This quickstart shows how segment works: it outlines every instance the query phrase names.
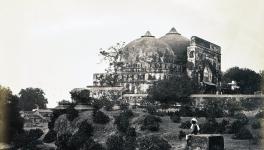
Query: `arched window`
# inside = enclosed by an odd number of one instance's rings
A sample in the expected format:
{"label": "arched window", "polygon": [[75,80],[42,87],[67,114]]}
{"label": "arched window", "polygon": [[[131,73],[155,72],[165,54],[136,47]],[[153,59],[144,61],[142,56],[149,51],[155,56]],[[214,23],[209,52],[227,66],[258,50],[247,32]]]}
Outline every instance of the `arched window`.
{"label": "arched window", "polygon": [[189,54],[189,58],[193,58],[194,56],[194,51],[191,51]]}

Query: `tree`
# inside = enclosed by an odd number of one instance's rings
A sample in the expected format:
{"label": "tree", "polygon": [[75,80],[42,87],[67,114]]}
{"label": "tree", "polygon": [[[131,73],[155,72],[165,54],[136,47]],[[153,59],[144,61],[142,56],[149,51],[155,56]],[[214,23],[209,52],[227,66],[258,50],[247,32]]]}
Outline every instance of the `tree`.
{"label": "tree", "polygon": [[170,103],[182,102],[184,103],[189,101],[187,101],[192,91],[192,82],[190,78],[186,75],[181,75],[183,76],[172,76],[171,78],[163,80],[156,81],[149,89],[148,91],[148,95],[147,100],[154,101],[158,101],[161,103],[169,104]]}
{"label": "tree", "polygon": [[23,120],[20,115],[19,113],[18,102],[18,97],[12,94],[12,91],[8,88],[4,87],[0,85],[0,129],[0,142],[9,142],[13,140],[14,136],[22,132],[23,130]]}
{"label": "tree", "polygon": [[252,94],[256,91],[258,91],[260,90],[261,80],[261,75],[252,70],[251,70],[247,68],[232,67],[225,72],[223,76],[222,81],[226,83],[229,83],[234,80],[235,81],[239,84],[237,85],[240,86],[240,92],[243,94]]}
{"label": "tree", "polygon": [[106,70],[107,74],[106,75],[102,75],[99,77],[99,81],[101,85],[103,85],[112,86],[112,87],[117,85],[118,80],[118,76],[117,72],[122,69],[122,68],[124,64],[121,60],[121,56],[123,53],[123,51],[125,43],[123,41],[122,43],[118,43],[114,46],[111,47],[106,50],[100,49],[100,55],[103,56],[103,60],[107,62],[109,66],[108,67]]}
{"label": "tree", "polygon": [[90,95],[90,91],[87,89],[76,88],[70,91],[71,97],[76,103],[90,103],[91,99]]}
{"label": "tree", "polygon": [[261,72],[260,70],[261,82],[261,92],[264,93],[264,70],[262,70]]}
{"label": "tree", "polygon": [[19,104],[22,110],[26,111],[30,111],[35,108],[38,107],[41,109],[45,109],[48,102],[46,98],[45,99],[45,94],[42,89],[38,88],[33,88],[29,87],[31,88],[21,89],[21,91],[19,93]]}

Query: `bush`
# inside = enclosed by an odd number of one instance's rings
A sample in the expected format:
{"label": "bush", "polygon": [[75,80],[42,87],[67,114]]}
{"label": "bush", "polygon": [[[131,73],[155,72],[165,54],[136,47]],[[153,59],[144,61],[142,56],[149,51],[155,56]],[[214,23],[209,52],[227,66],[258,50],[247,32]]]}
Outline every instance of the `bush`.
{"label": "bush", "polygon": [[96,110],[97,110],[101,109],[104,105],[103,101],[98,99],[94,99],[92,103],[92,107]]}
{"label": "bush", "polygon": [[184,131],[180,130],[179,133],[178,137],[179,139],[180,140],[181,140],[186,137],[186,133]]}
{"label": "bush", "polygon": [[70,145],[68,144],[71,137],[71,134],[67,133],[65,134],[61,134],[63,135],[58,136],[57,140],[55,142],[56,147],[57,145],[57,150],[70,150],[72,149],[68,146]]}
{"label": "bush", "polygon": [[108,123],[110,120],[111,119],[107,116],[109,115],[107,115],[101,111],[97,111],[94,113],[93,120],[95,123],[104,124]]}
{"label": "bush", "polygon": [[261,122],[258,120],[256,120],[252,122],[251,126],[253,129],[257,129],[261,128]]}
{"label": "bush", "polygon": [[235,133],[235,135],[231,138],[236,139],[243,139],[241,140],[248,139],[252,139],[253,137],[252,133],[247,129],[248,128],[243,127],[242,128],[241,127],[237,133]]}
{"label": "bush", "polygon": [[17,149],[21,148],[22,149],[36,149],[36,145],[41,144],[43,143],[39,140],[38,140],[41,136],[42,134],[43,136],[43,131],[40,129],[32,129],[29,131],[25,131],[22,133],[18,134],[14,136],[14,140],[12,141],[16,141],[14,143],[14,147]]}
{"label": "bush", "polygon": [[148,129],[146,130],[154,131],[158,131],[159,129],[159,124],[161,121],[162,120],[158,117],[151,115],[149,115],[145,117],[143,122],[143,126],[140,128],[143,130]]}
{"label": "bush", "polygon": [[124,149],[123,146],[124,141],[122,137],[117,135],[112,135],[107,139],[106,143],[107,147],[107,150],[122,150]]}
{"label": "bush", "polygon": [[166,116],[168,114],[164,111],[157,111],[154,115],[159,116],[163,117],[161,116]]}
{"label": "bush", "polygon": [[83,143],[80,149],[81,150],[105,150],[105,149],[102,145],[97,142],[96,142],[91,138],[90,138],[84,143]]}
{"label": "bush", "polygon": [[54,127],[54,124],[57,118],[61,115],[65,113],[65,110],[53,110],[53,111],[52,115],[51,120],[48,124],[48,127],[51,131]]}
{"label": "bush", "polygon": [[192,109],[193,108],[188,105],[185,105],[180,107],[179,114],[181,114],[182,117],[190,117],[194,116],[194,114]]}
{"label": "bush", "polygon": [[93,133],[94,129],[92,125],[85,120],[83,121],[82,121],[78,128],[78,132],[82,132],[86,134],[84,135],[87,135],[89,137],[93,135]]}
{"label": "bush", "polygon": [[179,127],[179,128],[186,129],[190,129],[191,125],[191,122],[189,121],[184,121],[186,122],[182,122]]}
{"label": "bush", "polygon": [[130,118],[134,115],[132,111],[130,110],[126,110],[122,112],[115,118],[115,124],[117,125],[117,129],[121,132],[126,133],[129,126],[129,118]]}
{"label": "bush", "polygon": [[149,137],[144,137],[139,140],[139,150],[169,150],[171,147],[171,145],[164,139],[157,136],[147,136]]}
{"label": "bush", "polygon": [[250,111],[255,110],[259,108],[263,105],[262,102],[263,104],[263,100],[261,99],[253,99],[245,98],[247,99],[242,99],[241,102],[241,106],[245,108],[245,110]]}
{"label": "bush", "polygon": [[106,111],[111,111],[114,105],[114,102],[113,102],[109,100],[104,99],[106,100],[102,101],[104,102],[104,107]]}
{"label": "bush", "polygon": [[216,118],[207,118],[206,122],[205,123],[200,125],[201,129],[201,130],[200,132],[204,134],[212,134],[217,133],[219,128],[218,128],[219,126],[215,119]]}
{"label": "bush", "polygon": [[66,116],[69,121],[73,121],[77,116],[78,118],[78,111],[74,109],[75,105],[73,104],[71,104],[66,110]]}
{"label": "bush", "polygon": [[127,110],[129,107],[129,103],[121,103],[120,105],[120,109],[123,110]]}
{"label": "bush", "polygon": [[194,112],[194,116],[197,117],[207,117],[208,116],[205,110],[203,109],[195,108]]}
{"label": "bush", "polygon": [[116,117],[115,122],[115,123],[117,126],[118,131],[125,133],[126,133],[127,130],[129,126],[129,118],[125,115],[120,114],[120,115]]}
{"label": "bush", "polygon": [[239,120],[234,121],[231,125],[231,128],[229,132],[230,133],[235,133],[239,132],[239,131],[244,125],[244,123]]}
{"label": "bush", "polygon": [[264,117],[264,111],[259,111],[255,116],[255,118],[259,119],[263,119]]}
{"label": "bush", "polygon": [[88,142],[93,134],[93,126],[86,121],[83,121],[79,126],[79,127],[78,131],[73,134],[70,138],[68,144],[71,149],[80,149],[87,140]]}
{"label": "bush", "polygon": [[180,123],[181,121],[181,117],[179,115],[175,114],[173,115],[171,115],[170,118],[174,123]]}
{"label": "bush", "polygon": [[129,127],[127,130],[125,137],[124,146],[124,150],[135,150],[136,148],[137,143],[136,142],[136,136],[137,134],[134,127]]}
{"label": "bush", "polygon": [[56,139],[57,134],[56,131],[53,130],[49,130],[47,134],[45,136],[43,140],[43,142],[48,143],[54,142]]}
{"label": "bush", "polygon": [[136,137],[127,136],[125,139],[124,144],[124,150],[135,150],[137,145],[136,141]]}
{"label": "bush", "polygon": [[234,118],[238,119],[243,125],[246,125],[248,122],[249,121],[246,115],[242,113],[238,113],[234,115]]}
{"label": "bush", "polygon": [[149,114],[154,115],[156,114],[157,110],[156,106],[152,105],[154,104],[150,104],[146,106],[146,109]]}
{"label": "bush", "polygon": [[126,136],[131,137],[136,137],[136,133],[137,134],[135,130],[135,128],[131,127],[130,127],[127,129]]}
{"label": "bush", "polygon": [[127,117],[128,118],[130,118],[134,116],[134,114],[132,110],[129,109],[124,111],[119,115],[123,115]]}
{"label": "bush", "polygon": [[219,133],[225,133],[226,131],[226,130],[230,124],[230,122],[228,120],[224,119],[223,119],[221,123],[218,124],[218,129],[217,129]]}
{"label": "bush", "polygon": [[37,128],[38,129],[33,129],[29,130],[28,135],[30,137],[27,137],[33,140],[35,140],[41,137],[44,133],[42,130]]}
{"label": "bush", "polygon": [[223,101],[218,99],[217,100],[207,99],[203,102],[204,107],[203,110],[206,114],[206,117],[211,118],[219,118],[224,116],[223,105]]}

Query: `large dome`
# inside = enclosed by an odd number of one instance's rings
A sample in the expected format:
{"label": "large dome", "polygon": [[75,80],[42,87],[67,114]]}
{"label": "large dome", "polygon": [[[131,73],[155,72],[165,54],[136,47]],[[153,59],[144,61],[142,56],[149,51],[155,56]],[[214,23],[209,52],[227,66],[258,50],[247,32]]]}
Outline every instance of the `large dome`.
{"label": "large dome", "polygon": [[170,32],[166,34],[167,35],[161,37],[160,40],[166,43],[171,47],[173,51],[176,56],[175,61],[179,63],[185,63],[187,60],[187,48],[190,44],[190,40],[187,38],[183,36],[179,33],[177,31],[174,27],[170,30]]}
{"label": "large dome", "polygon": [[174,60],[175,56],[173,51],[168,44],[167,44],[163,42],[151,35],[149,31],[147,31],[145,35],[140,38],[133,41],[126,45],[122,56],[122,60],[126,63],[148,62],[159,62],[170,63],[174,62]]}

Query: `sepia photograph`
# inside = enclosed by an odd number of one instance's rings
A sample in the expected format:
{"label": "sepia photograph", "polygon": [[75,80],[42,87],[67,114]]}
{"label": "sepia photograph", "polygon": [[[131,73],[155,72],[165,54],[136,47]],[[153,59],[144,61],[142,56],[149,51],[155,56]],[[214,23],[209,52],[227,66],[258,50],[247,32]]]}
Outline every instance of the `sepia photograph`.
{"label": "sepia photograph", "polygon": [[264,14],[264,1],[259,0],[126,0],[0,0],[0,150],[264,150]]}

